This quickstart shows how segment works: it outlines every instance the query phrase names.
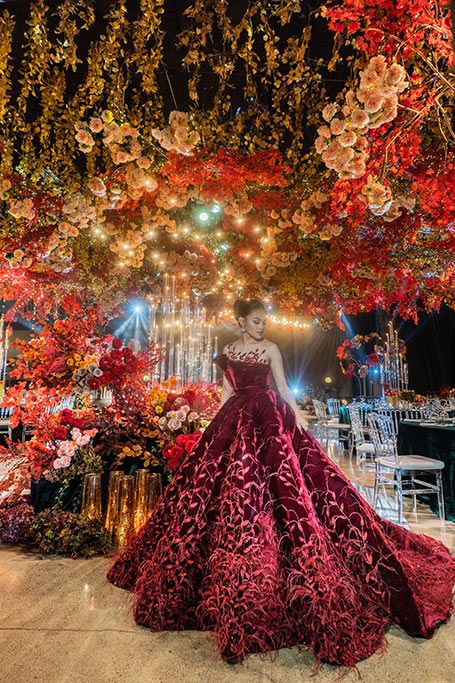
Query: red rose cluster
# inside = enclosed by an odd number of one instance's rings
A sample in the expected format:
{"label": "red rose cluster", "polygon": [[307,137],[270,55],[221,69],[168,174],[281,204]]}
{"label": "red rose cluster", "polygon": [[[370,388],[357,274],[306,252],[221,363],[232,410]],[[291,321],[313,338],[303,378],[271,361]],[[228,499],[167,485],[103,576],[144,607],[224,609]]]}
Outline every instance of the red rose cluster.
{"label": "red rose cluster", "polygon": [[81,430],[86,429],[88,425],[86,423],[82,418],[76,416],[76,415],[71,409],[64,409],[59,413],[60,423],[53,431],[53,437],[57,440],[64,440],[69,438],[71,429],[76,428]]}
{"label": "red rose cluster", "polygon": [[380,362],[380,356],[376,353],[370,353],[366,358],[366,364],[370,366],[370,367],[374,367],[378,365]]}
{"label": "red rose cluster", "polygon": [[125,347],[119,338],[113,338],[112,343],[112,349],[101,356],[99,362],[99,368],[102,374],[93,377],[88,380],[89,389],[96,390],[103,386],[115,386],[120,388],[125,382],[126,377],[134,377],[138,372],[142,372],[143,368],[143,362],[133,352],[129,347]]}
{"label": "red rose cluster", "polygon": [[200,430],[189,434],[181,434],[177,436],[175,444],[167,444],[163,450],[163,456],[167,463],[168,468],[172,471],[177,468],[185,454],[190,453],[200,440],[202,433]]}

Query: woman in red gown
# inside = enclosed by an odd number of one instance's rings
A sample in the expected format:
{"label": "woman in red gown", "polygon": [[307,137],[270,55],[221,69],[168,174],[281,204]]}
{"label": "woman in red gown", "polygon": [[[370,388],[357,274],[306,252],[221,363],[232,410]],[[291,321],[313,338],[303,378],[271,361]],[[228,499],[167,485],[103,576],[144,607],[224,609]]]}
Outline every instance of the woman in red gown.
{"label": "woman in red gown", "polygon": [[[451,614],[452,590],[455,580],[455,560],[441,543],[381,519],[355,489],[308,432],[285,381],[281,356],[277,346],[263,338],[267,314],[259,301],[239,301],[234,309],[242,331],[241,340],[227,346],[215,361],[224,372],[222,406],[193,452],[186,456],[158,503],[151,518],[115,561],[107,576],[114,585],[135,592],[134,620],[154,631],[192,629],[211,631],[222,657],[229,662],[241,661],[247,653],[264,652],[297,645],[310,645],[318,661],[350,666],[384,647],[384,633],[391,623],[399,624],[409,635],[428,638]],[[270,388],[271,373],[279,393]]]}

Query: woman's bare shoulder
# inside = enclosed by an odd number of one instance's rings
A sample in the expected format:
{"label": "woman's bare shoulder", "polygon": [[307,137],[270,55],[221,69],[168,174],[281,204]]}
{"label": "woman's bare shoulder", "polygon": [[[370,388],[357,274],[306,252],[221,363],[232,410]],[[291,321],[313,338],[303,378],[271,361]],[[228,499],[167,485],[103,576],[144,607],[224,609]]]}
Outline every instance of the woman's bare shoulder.
{"label": "woman's bare shoulder", "polygon": [[274,353],[280,350],[276,343],[266,339],[264,339],[263,342],[264,346],[268,353],[269,352]]}

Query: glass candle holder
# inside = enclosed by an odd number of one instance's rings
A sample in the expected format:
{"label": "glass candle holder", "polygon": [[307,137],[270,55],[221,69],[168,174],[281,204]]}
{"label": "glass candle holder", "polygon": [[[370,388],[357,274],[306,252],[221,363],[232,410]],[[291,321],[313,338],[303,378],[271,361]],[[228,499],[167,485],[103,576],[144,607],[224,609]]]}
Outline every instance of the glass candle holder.
{"label": "glass candle holder", "polygon": [[130,536],[134,530],[134,477],[130,475],[124,475],[120,478],[119,499],[119,511],[118,520],[115,531],[115,538],[118,546],[121,547],[127,543]]}
{"label": "glass candle holder", "polygon": [[122,471],[116,470],[110,472],[108,492],[108,498],[105,522],[105,527],[111,535],[113,534],[118,521],[119,511],[120,484],[120,480],[123,475]]}
{"label": "glass candle holder", "polygon": [[87,473],[84,478],[83,487],[82,503],[81,514],[90,519],[100,519],[102,514],[101,499],[101,473]]}
{"label": "glass candle holder", "polygon": [[162,479],[161,474],[157,473],[149,473],[150,479],[149,496],[148,507],[151,514],[158,500],[162,494]]}

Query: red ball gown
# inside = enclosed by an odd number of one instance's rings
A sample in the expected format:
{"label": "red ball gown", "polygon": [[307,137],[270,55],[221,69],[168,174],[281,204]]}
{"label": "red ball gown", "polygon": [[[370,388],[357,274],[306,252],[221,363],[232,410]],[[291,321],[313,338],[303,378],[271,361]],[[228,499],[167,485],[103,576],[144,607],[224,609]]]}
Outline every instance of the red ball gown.
{"label": "red ball gown", "polygon": [[410,635],[428,638],[451,614],[452,590],[455,580],[455,561],[443,544],[381,519],[334,464],[311,435],[296,429],[294,411],[270,386],[270,367],[256,356],[235,360],[223,354],[216,359],[234,390],[206,430],[196,448],[186,456],[157,504],[152,517],[115,561],[107,576],[114,585],[135,592],[135,621],[155,631],[191,629],[210,631],[223,658],[230,662],[241,661],[245,655],[305,644],[311,647],[318,661],[350,666],[384,647],[384,634],[389,624],[397,623]]}

